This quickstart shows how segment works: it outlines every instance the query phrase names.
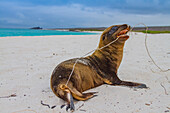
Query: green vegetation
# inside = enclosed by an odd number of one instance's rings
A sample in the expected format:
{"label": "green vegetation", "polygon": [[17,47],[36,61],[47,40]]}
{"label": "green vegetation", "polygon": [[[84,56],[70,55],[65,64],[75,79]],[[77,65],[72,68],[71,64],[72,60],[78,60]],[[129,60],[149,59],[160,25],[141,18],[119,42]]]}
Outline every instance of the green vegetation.
{"label": "green vegetation", "polygon": [[[79,31],[77,32],[81,31],[79,32],[84,31],[104,31],[103,27],[102,29],[100,28],[84,28],[86,29],[82,28],[72,28],[68,30],[71,31]],[[147,33],[154,34],[166,33],[170,33],[170,31],[158,31],[148,30]],[[139,32],[146,33],[146,31],[144,30],[140,30],[138,31],[134,30],[134,32]]]}
{"label": "green vegetation", "polygon": [[104,30],[92,29],[86,29],[88,30],[84,29],[80,30],[82,29],[79,30],[82,31],[102,31]]}
{"label": "green vegetation", "polygon": [[[154,34],[166,33],[170,33],[170,31],[154,31],[148,30],[147,33]],[[140,31],[134,31],[137,32],[141,32],[146,33],[146,31],[144,30]]]}
{"label": "green vegetation", "polygon": [[104,30],[92,29],[69,29],[69,31],[102,31]]}

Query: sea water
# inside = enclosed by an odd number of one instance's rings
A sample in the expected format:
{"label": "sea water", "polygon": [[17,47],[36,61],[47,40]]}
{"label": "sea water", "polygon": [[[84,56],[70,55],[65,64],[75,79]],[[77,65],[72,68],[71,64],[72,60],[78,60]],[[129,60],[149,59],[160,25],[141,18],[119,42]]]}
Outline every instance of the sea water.
{"label": "sea water", "polygon": [[28,29],[9,29],[5,28],[5,29],[0,28],[0,37],[16,36],[40,36],[55,35],[89,35],[98,34],[96,33],[80,32],[63,31],[53,30],[44,30]]}

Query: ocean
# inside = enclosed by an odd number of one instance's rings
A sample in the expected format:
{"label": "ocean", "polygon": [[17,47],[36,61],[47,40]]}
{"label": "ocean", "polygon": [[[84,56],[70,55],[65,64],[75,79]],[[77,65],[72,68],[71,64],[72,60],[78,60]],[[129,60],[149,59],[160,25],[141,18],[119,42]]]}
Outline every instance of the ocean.
{"label": "ocean", "polygon": [[16,36],[40,36],[55,35],[94,35],[98,33],[79,32],[66,31],[50,30],[44,30],[28,29],[10,29],[6,28],[4,29],[0,28],[0,37]]}

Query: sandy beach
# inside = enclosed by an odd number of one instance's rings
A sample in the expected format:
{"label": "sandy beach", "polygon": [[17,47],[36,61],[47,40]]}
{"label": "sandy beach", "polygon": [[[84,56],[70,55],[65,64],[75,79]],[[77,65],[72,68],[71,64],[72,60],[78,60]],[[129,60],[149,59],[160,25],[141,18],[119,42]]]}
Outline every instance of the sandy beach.
{"label": "sandy beach", "polygon": [[[62,110],[60,107],[64,103],[60,98],[56,97],[50,88],[50,77],[55,67],[61,62],[68,59],[79,57],[94,49],[98,46],[100,35],[75,35],[51,36],[5,37],[0,37],[0,113],[66,113],[65,106]],[[164,113],[170,112],[170,72],[162,72],[152,63],[150,58],[149,58],[145,48],[144,41],[145,34],[141,33],[132,33],[125,46],[123,59],[119,69],[118,76],[123,80],[145,83],[150,88],[146,89],[134,89],[126,87],[104,85],[87,91],[87,92],[92,91],[98,92],[96,97],[93,98],[86,101],[75,101],[75,113],[149,113]],[[147,42],[150,53],[155,61],[161,68],[166,70],[170,68],[170,34],[148,34]],[[41,100],[43,104],[48,104],[50,107],[57,106],[52,109],[47,106],[41,104]],[[14,97],[10,97],[11,94]]]}

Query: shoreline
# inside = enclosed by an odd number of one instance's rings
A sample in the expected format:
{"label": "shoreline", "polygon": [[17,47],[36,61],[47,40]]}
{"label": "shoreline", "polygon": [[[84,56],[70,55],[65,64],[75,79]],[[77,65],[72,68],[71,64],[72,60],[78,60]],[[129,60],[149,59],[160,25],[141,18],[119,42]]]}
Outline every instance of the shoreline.
{"label": "shoreline", "polygon": [[91,34],[79,35],[52,35],[38,36],[12,36],[0,37],[0,39],[9,38],[39,38],[52,37],[59,37],[57,36],[62,37],[70,37],[77,36],[75,37],[80,36],[80,37],[83,36],[91,36],[100,35],[100,33],[98,34],[93,34],[89,35]]}
{"label": "shoreline", "polygon": [[[70,37],[71,36],[72,37],[77,36],[75,37],[80,36],[80,37],[85,36],[96,36],[96,35],[100,36],[103,32],[93,31],[84,31],[87,33],[97,33],[95,34],[88,34],[74,35],[50,35],[36,36],[6,36],[4,37],[0,36],[0,39],[9,38],[38,38],[53,37],[59,37],[57,36],[62,37]],[[132,33],[132,37],[134,35],[142,34],[145,35],[145,33],[141,32],[130,32],[128,33],[130,37]],[[169,35],[170,33],[163,33],[153,34],[147,33],[147,35]],[[82,30],[81,32],[83,32]]]}
{"label": "shoreline", "polygon": [[91,32],[81,32],[67,31],[63,30],[65,31],[59,30],[43,30],[27,29],[3,29],[1,30],[0,28],[0,37],[8,37],[23,36],[49,36],[64,35],[95,35],[99,33]]}

